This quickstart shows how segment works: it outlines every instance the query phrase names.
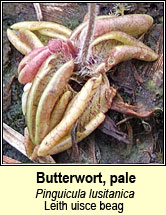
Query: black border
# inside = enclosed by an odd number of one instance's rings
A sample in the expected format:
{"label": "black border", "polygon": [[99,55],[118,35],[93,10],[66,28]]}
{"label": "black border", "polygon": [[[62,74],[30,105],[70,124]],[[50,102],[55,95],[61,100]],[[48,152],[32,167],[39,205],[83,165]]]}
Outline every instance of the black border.
{"label": "black border", "polygon": [[[163,108],[164,126],[163,133],[164,139],[163,146],[164,151],[163,155],[163,159],[164,163],[162,164],[117,164],[26,164],[3,164],[3,159],[2,150],[1,151],[1,157],[0,166],[92,166],[90,167],[97,166],[101,167],[104,166],[166,166],[165,159],[166,154],[165,139],[165,94],[165,21],[163,27],[164,41],[163,39],[164,47],[164,52],[163,56],[164,68],[163,79],[164,77],[163,94]],[[2,54],[3,49],[1,49],[1,95],[0,93],[1,99],[1,149],[2,149],[3,135],[3,123],[2,119],[3,107],[3,80],[2,76],[3,74],[2,59],[3,52]],[[21,2],[19,1],[1,1],[1,24],[3,21],[3,3],[12,3]],[[24,1],[20,3],[46,3],[44,2],[46,1],[36,1],[38,2],[32,1]],[[76,3],[101,3],[98,1],[80,1]],[[102,1],[102,3],[123,3],[124,1]],[[127,3],[145,3],[150,1],[148,1],[125,1]],[[160,1],[157,3],[163,3],[164,17],[163,15],[164,22],[165,20],[165,9],[166,11],[165,5],[165,1]],[[2,23],[1,28],[1,47],[3,46],[2,39],[3,38],[2,34],[3,30],[2,31],[3,25]],[[59,1],[60,2],[63,3],[75,3],[75,1]],[[52,1],[49,3],[58,3],[58,2],[58,1]],[[156,1],[151,1],[149,2],[151,3],[156,3]],[[50,2],[46,2],[47,3],[48,3]]]}

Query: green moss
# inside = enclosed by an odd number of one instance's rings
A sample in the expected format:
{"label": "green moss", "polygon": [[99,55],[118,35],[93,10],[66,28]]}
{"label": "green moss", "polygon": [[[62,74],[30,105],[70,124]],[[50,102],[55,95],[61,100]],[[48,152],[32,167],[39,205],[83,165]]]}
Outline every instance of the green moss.
{"label": "green moss", "polygon": [[156,87],[153,81],[151,80],[150,79],[147,83],[147,89],[151,91],[155,91],[156,89]]}
{"label": "green moss", "polygon": [[73,17],[74,18],[71,18],[68,22],[64,21],[63,20],[62,25],[66,26],[67,27],[72,30],[76,29],[74,28],[76,27],[80,24],[79,20]]}

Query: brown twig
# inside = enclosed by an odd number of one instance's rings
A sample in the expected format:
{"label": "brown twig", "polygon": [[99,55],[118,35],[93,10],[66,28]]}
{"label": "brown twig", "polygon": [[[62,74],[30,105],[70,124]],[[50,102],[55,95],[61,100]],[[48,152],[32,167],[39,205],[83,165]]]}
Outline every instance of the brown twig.
{"label": "brown twig", "polygon": [[116,122],[116,126],[120,125],[133,118],[134,117],[127,117],[117,123]]}
{"label": "brown twig", "polygon": [[[24,144],[25,140],[24,136],[19,133],[6,124],[4,122],[3,125],[3,139],[5,140],[11,145],[19,151],[24,155],[27,157],[27,154],[26,153]],[[45,156],[47,157],[39,157],[37,158],[37,162],[42,163],[55,163],[54,159],[50,156]],[[30,157],[29,159],[31,160]]]}
{"label": "brown twig", "polygon": [[13,159],[7,156],[3,155],[3,163],[8,163],[13,164],[22,163],[20,161]]}
{"label": "brown twig", "polygon": [[42,12],[40,6],[40,4],[38,3],[33,3],[36,13],[38,21],[44,20],[43,19],[43,17]]}
{"label": "brown twig", "polygon": [[80,51],[78,58],[78,62],[82,64],[82,67],[86,65],[89,59],[89,53],[90,49],[89,51],[91,41],[93,37],[95,24],[95,20],[97,11],[96,3],[91,3],[89,4],[88,19],[88,23],[86,35],[82,45]]}
{"label": "brown twig", "polygon": [[8,124],[3,123],[3,136],[4,140],[6,140],[11,145],[18,150],[24,155],[26,156],[26,153],[25,148],[23,142],[24,144],[24,136],[23,136],[19,133],[7,125]]}

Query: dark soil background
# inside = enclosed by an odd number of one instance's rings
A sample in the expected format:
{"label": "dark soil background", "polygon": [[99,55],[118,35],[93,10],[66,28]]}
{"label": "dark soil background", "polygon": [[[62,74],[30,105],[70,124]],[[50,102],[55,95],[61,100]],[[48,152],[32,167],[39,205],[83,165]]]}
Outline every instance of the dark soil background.
{"label": "dark soil background", "polygon": [[[163,163],[163,122],[163,67],[161,62],[158,68],[155,63],[146,63],[133,60],[132,61],[121,63],[113,69],[113,74],[109,72],[108,76],[111,85],[115,88],[125,101],[131,104],[136,105],[141,102],[147,110],[156,109],[155,113],[148,118],[141,118],[131,117],[125,122],[121,121],[129,116],[110,110],[107,112],[107,120],[94,132],[88,137],[78,144],[79,150],[79,157],[74,157],[72,149],[54,156],[57,163],[90,163],[113,164],[132,164]],[[23,56],[11,45],[6,36],[6,30],[14,23],[27,20],[37,20],[36,14],[32,3],[3,3],[3,121],[11,127],[22,134],[26,123],[21,108],[21,97],[23,90],[23,86],[17,81],[17,68],[19,63]],[[99,14],[105,14],[118,13],[124,9],[124,14],[142,13],[151,15],[154,19],[154,24],[150,30],[144,35],[143,41],[154,50],[158,52],[161,57],[160,61],[162,61],[163,33],[163,3],[127,3],[123,4],[109,3],[98,3],[99,7]],[[43,3],[41,7],[45,21],[55,21],[73,29],[80,23],[87,12],[87,3],[54,3]],[[19,152],[4,141],[3,144],[3,154],[25,163],[30,161]],[[50,7],[55,13],[49,13]]]}

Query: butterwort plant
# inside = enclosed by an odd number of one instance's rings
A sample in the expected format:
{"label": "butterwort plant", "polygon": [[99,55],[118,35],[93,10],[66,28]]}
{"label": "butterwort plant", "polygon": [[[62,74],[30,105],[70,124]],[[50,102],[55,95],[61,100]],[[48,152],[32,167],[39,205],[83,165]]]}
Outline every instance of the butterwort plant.
{"label": "butterwort plant", "polygon": [[[110,108],[118,92],[110,84],[106,73],[111,71],[114,66],[121,62],[129,60],[134,58],[143,61],[154,61],[159,57],[153,50],[134,37],[145,33],[153,25],[153,17],[143,14],[135,14],[118,16],[108,15],[97,15],[96,3],[90,3],[88,14],[81,24],[72,31],[64,26],[56,23],[43,21],[25,21],[13,24],[7,31],[8,38],[15,48],[25,56],[21,61],[18,67],[18,79],[20,83],[25,84],[24,91],[22,98],[22,108],[25,115],[27,127],[25,129],[25,147],[28,156],[34,159],[40,156],[44,156],[56,154],[66,150],[73,146],[73,127],[77,127],[74,137],[76,144],[89,135],[104,121],[106,113]],[[134,110],[132,114],[137,116]],[[149,112],[143,116],[148,116]]]}

